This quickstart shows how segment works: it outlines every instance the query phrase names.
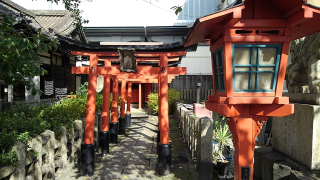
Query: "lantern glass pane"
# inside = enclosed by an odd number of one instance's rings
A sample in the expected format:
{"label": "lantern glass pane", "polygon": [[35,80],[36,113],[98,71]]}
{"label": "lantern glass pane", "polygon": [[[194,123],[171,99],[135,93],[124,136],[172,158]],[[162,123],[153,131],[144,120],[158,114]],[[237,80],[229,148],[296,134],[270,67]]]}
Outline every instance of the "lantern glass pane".
{"label": "lantern glass pane", "polygon": [[263,48],[260,48],[259,55],[259,64],[262,65],[274,65],[276,60],[277,54],[277,48],[275,47],[267,47]]}
{"label": "lantern glass pane", "polygon": [[275,90],[279,64],[280,59],[281,45],[279,44],[234,44],[233,47],[233,82],[235,92],[239,91],[258,92],[266,92]]}
{"label": "lantern glass pane", "polygon": [[235,86],[236,90],[248,90],[249,88],[249,83],[250,73],[236,73],[235,76]]}
{"label": "lantern glass pane", "polygon": [[235,71],[237,72],[238,71],[250,71],[250,67],[235,67]]}
{"label": "lantern glass pane", "polygon": [[259,71],[275,71],[275,67],[267,67],[269,66],[265,67],[261,66],[259,67]]}
{"label": "lantern glass pane", "polygon": [[251,89],[256,89],[256,79],[257,73],[252,73],[251,85]]}
{"label": "lantern glass pane", "polygon": [[273,73],[259,73],[258,84],[258,89],[268,90],[272,89],[273,77],[274,77]]}
{"label": "lantern glass pane", "polygon": [[237,64],[247,64],[245,65],[251,64],[250,62],[251,52],[251,48],[241,47],[237,47],[239,48],[234,48],[234,63]]}

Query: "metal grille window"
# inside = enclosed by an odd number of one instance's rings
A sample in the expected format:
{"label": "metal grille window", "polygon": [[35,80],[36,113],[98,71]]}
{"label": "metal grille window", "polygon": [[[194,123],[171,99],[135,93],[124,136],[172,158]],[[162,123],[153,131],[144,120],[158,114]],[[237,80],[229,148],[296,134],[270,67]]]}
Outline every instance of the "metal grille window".
{"label": "metal grille window", "polygon": [[274,44],[262,45],[247,45],[233,44],[233,76],[234,91],[237,92],[241,91],[252,92],[270,92],[275,90],[276,83],[276,79],[278,74],[279,63],[280,59],[280,53],[281,45]]}
{"label": "metal grille window", "polygon": [[223,55],[223,51],[221,47],[219,50],[212,52],[212,63],[214,71],[214,76],[216,91],[220,92],[224,92],[225,88],[224,77],[224,68]]}

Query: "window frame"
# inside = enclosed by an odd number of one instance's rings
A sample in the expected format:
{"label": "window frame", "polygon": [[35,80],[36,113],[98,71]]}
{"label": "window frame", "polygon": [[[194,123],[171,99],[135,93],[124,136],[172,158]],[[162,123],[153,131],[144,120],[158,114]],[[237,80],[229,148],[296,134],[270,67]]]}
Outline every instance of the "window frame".
{"label": "window frame", "polygon": [[[211,61],[212,65],[215,90],[217,92],[225,92],[225,71],[224,54],[223,47],[221,47],[211,52]],[[217,53],[218,55],[218,60],[219,67],[216,67],[216,62],[215,58]],[[220,80],[220,82],[222,82],[218,88],[217,84],[218,86],[218,77]],[[218,72],[218,69],[222,69],[222,72]],[[219,60],[219,56],[220,54],[220,58]]]}
{"label": "window frame", "polygon": [[[233,81],[233,88],[234,92],[275,92],[275,90],[277,82],[277,78],[278,74],[281,55],[281,44],[232,44],[232,59]],[[260,60],[259,52],[260,48],[268,48],[270,47],[274,47],[278,50],[276,50],[276,55],[275,64],[273,65],[265,65],[259,64],[259,58]],[[250,48],[250,64],[235,64],[235,48]],[[259,75],[259,73],[273,73],[273,77],[272,88],[270,89],[258,89]],[[249,89],[236,89],[236,81],[235,77],[236,73],[249,73]],[[274,67],[274,71],[259,71],[259,67]],[[253,64],[253,48],[257,48],[257,55],[256,64]],[[248,67],[251,69],[248,71],[235,71],[236,67]],[[251,89],[252,88],[252,81],[253,73],[257,74],[256,75],[255,84],[255,89]],[[257,71],[253,71],[253,67],[255,67]]]}

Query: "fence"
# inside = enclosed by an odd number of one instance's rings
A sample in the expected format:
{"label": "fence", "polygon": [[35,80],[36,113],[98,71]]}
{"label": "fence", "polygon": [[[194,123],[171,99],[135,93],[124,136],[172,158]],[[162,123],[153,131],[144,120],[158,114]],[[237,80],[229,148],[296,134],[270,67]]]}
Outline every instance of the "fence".
{"label": "fence", "polygon": [[[81,145],[83,138],[85,119],[80,120],[75,120],[74,127],[71,132],[67,133],[66,129],[62,126],[61,129],[62,133],[58,135],[48,129],[28,142],[28,146],[27,153],[24,143],[16,142],[13,148],[17,153],[19,161],[16,167],[11,165],[0,168],[0,180],[18,180],[33,179],[38,180],[43,179],[47,180],[56,179],[59,173],[66,172],[72,168],[80,168]],[[94,132],[94,142],[96,147],[98,147],[98,135],[99,123],[101,123],[101,113],[97,113],[96,116]]]}
{"label": "fence", "polygon": [[36,100],[20,101],[14,101],[13,103],[5,102],[4,103],[3,99],[0,99],[0,111],[7,110],[12,105],[18,104],[20,103],[28,105],[32,107],[37,106],[39,103],[43,105],[50,105],[55,104],[60,102],[60,100],[55,98],[50,98],[48,99],[40,99],[40,102],[39,102]]}
{"label": "fence", "polygon": [[[196,100],[196,89],[180,89],[180,99],[183,100],[191,100],[195,102]],[[205,99],[209,99],[208,98],[209,95],[213,95],[213,89],[200,89],[200,101]]]}
{"label": "fence", "polygon": [[176,120],[180,130],[189,150],[190,150],[192,158],[196,161],[197,165],[197,170],[199,173],[198,179],[208,180],[212,178],[213,165],[212,161],[213,157],[212,153],[213,149],[212,145],[213,131],[213,120],[207,117],[201,118],[196,118],[196,116],[186,108],[181,105],[180,103],[176,103],[175,106],[174,116]]}

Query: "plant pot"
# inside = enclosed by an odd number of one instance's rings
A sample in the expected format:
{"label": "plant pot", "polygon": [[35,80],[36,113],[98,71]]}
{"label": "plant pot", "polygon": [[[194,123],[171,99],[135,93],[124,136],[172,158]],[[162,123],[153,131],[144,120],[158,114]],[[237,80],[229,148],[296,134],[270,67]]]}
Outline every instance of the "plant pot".
{"label": "plant pot", "polygon": [[225,176],[223,175],[228,175],[229,173],[229,171],[230,161],[225,160],[221,161],[223,160],[217,160],[218,171],[218,175]]}

